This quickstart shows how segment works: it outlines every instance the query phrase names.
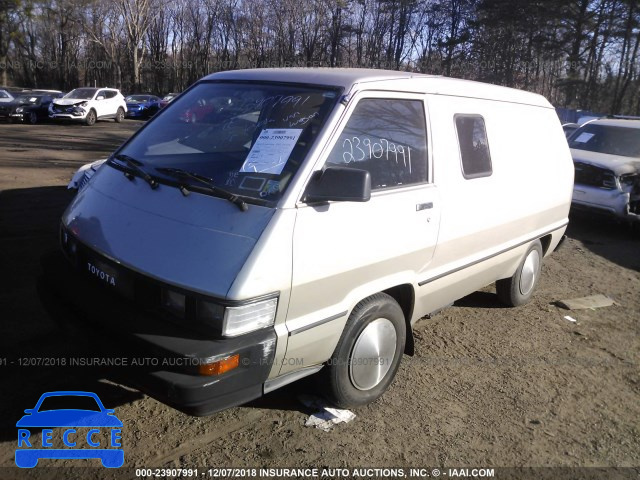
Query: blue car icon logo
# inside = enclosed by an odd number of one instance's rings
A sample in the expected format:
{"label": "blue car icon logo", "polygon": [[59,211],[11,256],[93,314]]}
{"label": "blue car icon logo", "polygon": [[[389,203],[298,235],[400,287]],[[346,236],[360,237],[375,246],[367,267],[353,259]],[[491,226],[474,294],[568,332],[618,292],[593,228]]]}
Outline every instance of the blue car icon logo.
{"label": "blue car icon logo", "polygon": [[[99,398],[95,393],[78,391],[45,392],[40,398],[34,408],[25,410],[25,415],[17,422],[18,432],[18,448],[15,453],[15,463],[20,468],[34,468],[40,458],[55,459],[100,459],[105,468],[120,468],[124,462],[124,452],[121,445],[121,429],[123,424],[114,414],[114,410],[106,409]],[[40,442],[36,441],[34,427],[42,428],[42,437]],[[69,404],[77,408],[51,408]]]}

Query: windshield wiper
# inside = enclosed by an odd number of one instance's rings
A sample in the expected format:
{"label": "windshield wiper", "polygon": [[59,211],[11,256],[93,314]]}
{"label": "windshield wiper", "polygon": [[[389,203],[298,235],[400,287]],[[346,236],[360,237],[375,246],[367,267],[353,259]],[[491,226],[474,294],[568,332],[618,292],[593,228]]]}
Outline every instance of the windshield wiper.
{"label": "windshield wiper", "polygon": [[[159,185],[157,181],[153,178],[143,169],[141,167],[143,164],[129,156],[124,154],[119,154],[114,156],[114,158],[123,162],[131,169],[133,170],[150,185],[152,189],[156,189]],[[125,176],[130,180],[133,180],[133,175],[129,172],[125,172]]]}
{"label": "windshield wiper", "polygon": [[[247,211],[248,207],[245,201],[238,196],[228,191],[214,185],[213,180],[202,175],[177,168],[161,167],[156,169],[157,171],[171,175],[175,177],[189,178],[194,180],[205,186],[210,192],[233,203],[239,207],[241,211]],[[186,185],[180,185],[180,189],[184,196],[189,193]]]}

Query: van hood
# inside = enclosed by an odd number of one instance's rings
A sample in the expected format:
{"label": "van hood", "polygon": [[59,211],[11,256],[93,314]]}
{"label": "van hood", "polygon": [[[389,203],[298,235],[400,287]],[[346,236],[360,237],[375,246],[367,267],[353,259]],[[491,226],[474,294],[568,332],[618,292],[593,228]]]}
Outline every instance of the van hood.
{"label": "van hood", "polygon": [[86,246],[127,268],[162,282],[207,295],[224,298],[274,213],[276,209],[250,204],[245,212],[227,200],[193,192],[185,198],[177,188],[162,184],[154,190],[141,178],[128,180],[121,171],[107,165],[96,172],[87,186],[76,197],[64,213],[62,220],[64,226]]}

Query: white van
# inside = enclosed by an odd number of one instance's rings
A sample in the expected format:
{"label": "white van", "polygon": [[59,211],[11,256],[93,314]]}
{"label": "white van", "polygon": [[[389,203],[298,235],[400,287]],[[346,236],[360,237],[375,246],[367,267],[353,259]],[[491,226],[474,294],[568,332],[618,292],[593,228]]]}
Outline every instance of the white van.
{"label": "white van", "polygon": [[74,292],[74,303],[123,339],[135,339],[138,357],[150,352],[163,360],[135,380],[141,389],[184,411],[201,415],[242,403],[317,371],[325,385],[323,393],[338,406],[362,405],[378,398],[393,380],[403,353],[413,354],[412,324],[427,314],[495,281],[499,298],[513,307],[529,301],[539,280],[542,260],[557,247],[567,226],[573,186],[573,165],[563,130],[552,106],[540,95],[485,84],[410,73],[355,69],[260,69],[218,73],[202,79],[163,109],[107,160],[83,186],[62,218],[61,243],[69,262],[59,263],[55,275],[61,291]]}

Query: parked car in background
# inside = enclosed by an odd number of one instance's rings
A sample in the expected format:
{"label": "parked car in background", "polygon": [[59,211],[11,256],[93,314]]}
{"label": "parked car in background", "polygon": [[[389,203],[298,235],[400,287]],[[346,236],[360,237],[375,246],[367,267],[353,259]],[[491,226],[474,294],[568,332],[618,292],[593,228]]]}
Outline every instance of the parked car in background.
{"label": "parked car in background", "polygon": [[569,141],[575,168],[575,177],[572,204],[575,209],[586,209],[593,212],[602,213],[626,222],[635,223],[640,221],[640,120],[612,119],[607,118],[590,121],[574,132]]}
{"label": "parked car in background", "polygon": [[189,123],[194,123],[203,121],[207,116],[213,113],[217,110],[216,105],[209,100],[205,99],[199,99],[198,102],[190,106],[181,113],[180,118],[183,121]]}
{"label": "parked car in background", "polygon": [[164,108],[165,107],[175,98],[180,94],[178,93],[170,93],[166,95],[165,95],[160,102],[160,108]]}
{"label": "parked car in background", "polygon": [[5,103],[12,102],[14,99],[14,95],[7,90],[3,89],[0,89],[0,103]]}
{"label": "parked car in background", "polygon": [[30,92],[32,93],[45,94],[49,94],[53,96],[55,97],[53,98],[59,98],[63,96],[64,94],[60,90],[42,89],[31,89]]}
{"label": "parked car in background", "polygon": [[54,98],[60,97],[49,94],[36,94],[28,93],[17,96],[13,102],[0,104],[0,118],[6,118],[13,121],[35,124],[48,118],[48,108]]}
{"label": "parked car in background", "polygon": [[136,95],[130,95],[125,98],[127,106],[127,112],[125,116],[128,118],[142,118],[147,119],[154,115],[159,109],[161,100],[158,96],[143,94]]}
{"label": "parked car in background", "polygon": [[58,120],[68,120],[82,122],[89,126],[95,124],[96,120],[109,119],[113,119],[118,123],[122,121],[127,111],[127,106],[124,98],[119,90],[110,88],[77,88],[68,93],[63,97],[52,102],[49,108],[49,117]]}

